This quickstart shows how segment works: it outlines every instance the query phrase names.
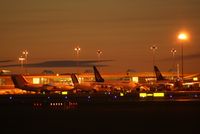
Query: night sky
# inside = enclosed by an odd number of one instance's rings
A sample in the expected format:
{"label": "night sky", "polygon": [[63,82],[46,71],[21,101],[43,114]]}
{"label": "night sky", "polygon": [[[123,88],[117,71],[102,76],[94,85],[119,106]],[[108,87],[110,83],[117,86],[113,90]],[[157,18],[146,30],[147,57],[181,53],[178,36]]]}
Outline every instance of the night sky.
{"label": "night sky", "polygon": [[[77,60],[74,49],[78,44],[81,49],[79,60],[99,60],[96,53],[99,48],[103,52],[100,58],[102,60],[112,60],[102,64],[107,65],[100,71],[105,72],[124,72],[128,69],[132,69],[136,71],[152,71],[152,60],[153,54],[149,47],[155,44],[158,48],[155,55],[156,63],[162,71],[168,71],[172,66],[172,53],[169,52],[174,47],[177,51],[175,59],[177,63],[180,61],[180,43],[176,36],[182,31],[189,33],[189,39],[184,44],[184,72],[200,72],[200,0],[110,0],[0,0],[0,62],[0,66],[10,65],[10,67],[1,67],[1,69],[9,69],[13,71],[19,71],[19,67],[12,68],[13,65],[19,64],[18,57],[21,56],[21,52],[25,49],[29,50],[28,63],[33,64],[37,64],[43,62],[69,60]],[[35,72],[47,69],[55,70],[59,72],[75,71],[76,67],[68,67],[46,68],[34,67],[28,70]],[[83,70],[87,69],[84,66]]]}

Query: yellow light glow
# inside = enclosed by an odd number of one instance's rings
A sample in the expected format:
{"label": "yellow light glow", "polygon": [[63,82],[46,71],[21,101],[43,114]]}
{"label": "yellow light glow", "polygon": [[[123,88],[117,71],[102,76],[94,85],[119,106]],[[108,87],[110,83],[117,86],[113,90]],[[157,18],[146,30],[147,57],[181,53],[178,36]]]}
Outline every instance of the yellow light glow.
{"label": "yellow light glow", "polygon": [[40,84],[40,78],[33,78],[32,82],[34,83],[32,84]]}
{"label": "yellow light glow", "polygon": [[147,96],[153,96],[153,94],[152,93],[148,93]]}
{"label": "yellow light glow", "polygon": [[69,93],[67,91],[63,91],[62,93],[61,91],[62,95],[67,95]]}
{"label": "yellow light glow", "polygon": [[198,81],[198,77],[194,77],[193,80],[194,81]]}
{"label": "yellow light glow", "polygon": [[124,96],[124,93],[120,93],[120,96]]}
{"label": "yellow light glow", "polygon": [[148,95],[145,93],[140,93],[139,96],[144,98],[145,97]]}
{"label": "yellow light glow", "polygon": [[182,40],[186,40],[188,37],[185,33],[181,33],[178,35],[178,39]]}
{"label": "yellow light glow", "polygon": [[139,78],[137,77],[132,77],[132,81],[138,83],[139,82]]}
{"label": "yellow light glow", "polygon": [[164,97],[164,93],[153,93],[153,96],[156,97]]}

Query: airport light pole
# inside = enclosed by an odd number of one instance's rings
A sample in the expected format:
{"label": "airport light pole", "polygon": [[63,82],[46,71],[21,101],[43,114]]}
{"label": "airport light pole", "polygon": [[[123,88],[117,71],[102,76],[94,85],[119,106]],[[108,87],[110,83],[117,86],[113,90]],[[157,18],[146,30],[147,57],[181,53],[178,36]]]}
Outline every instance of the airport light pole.
{"label": "airport light pole", "polygon": [[81,48],[78,46],[74,48],[74,51],[76,51],[76,55],[77,63],[77,74],[78,72],[79,60],[79,55]]}
{"label": "airport light pole", "polygon": [[184,40],[185,42],[188,38],[186,34],[184,33],[180,33],[178,36],[179,41],[180,39],[181,49],[181,61],[182,75],[182,79],[183,81],[184,70],[183,65],[184,67],[183,63],[184,65],[183,60],[183,50]]}
{"label": "airport light pole", "polygon": [[102,53],[102,51],[101,50],[97,50],[98,61],[100,61],[100,57]]}
{"label": "airport light pole", "polygon": [[155,52],[158,48],[158,47],[154,45],[149,48],[152,50],[153,54],[153,66],[155,66]]}
{"label": "airport light pole", "polygon": [[28,56],[29,52],[26,50],[25,49],[22,53],[25,57],[25,61],[27,64]]}
{"label": "airport light pole", "polygon": [[[25,50],[21,53],[24,55],[25,59],[25,63],[27,66],[28,60],[28,56],[29,52],[26,50]],[[26,72],[27,74],[27,69],[25,70]]]}
{"label": "airport light pole", "polygon": [[21,69],[23,73],[23,66],[25,59],[23,56],[20,56],[19,59],[18,59],[21,65]]}
{"label": "airport light pole", "polygon": [[172,69],[176,70],[175,69],[175,57],[176,49],[172,48],[170,52],[172,53]]}

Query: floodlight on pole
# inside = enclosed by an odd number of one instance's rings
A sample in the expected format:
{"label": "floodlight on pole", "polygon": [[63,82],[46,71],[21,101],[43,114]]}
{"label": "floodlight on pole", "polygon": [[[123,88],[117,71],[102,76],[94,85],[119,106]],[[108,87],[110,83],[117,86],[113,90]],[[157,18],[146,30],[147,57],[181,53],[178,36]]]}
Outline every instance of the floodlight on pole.
{"label": "floodlight on pole", "polygon": [[[28,55],[30,53],[26,50],[25,50],[21,53],[23,54],[25,58],[25,63],[27,67],[28,59]],[[26,74],[27,72],[27,68],[26,66],[25,69]]]}
{"label": "floodlight on pole", "polygon": [[[77,69],[79,65],[79,54],[81,50],[82,49],[78,46],[74,48],[74,50],[76,53],[77,65]],[[78,73],[78,68],[77,71]]]}
{"label": "floodlight on pole", "polygon": [[188,38],[187,34],[183,33],[180,33],[178,36],[179,41],[180,39],[181,49],[181,61],[182,75],[182,79],[183,81],[184,70],[183,66],[184,67],[183,59],[184,61],[183,56],[183,50],[184,40],[185,42]]}
{"label": "floodlight on pole", "polygon": [[172,53],[172,69],[176,70],[175,69],[175,53],[177,52],[176,49],[172,48],[170,52]]}
{"label": "floodlight on pole", "polygon": [[101,50],[97,50],[98,61],[100,61],[100,57],[102,53],[102,51]]}
{"label": "floodlight on pole", "polygon": [[23,70],[23,66],[25,59],[23,56],[20,56],[18,59],[20,63],[21,67],[22,72]]}
{"label": "floodlight on pole", "polygon": [[154,45],[149,48],[152,50],[153,54],[153,66],[155,66],[155,52],[158,48],[158,47]]}
{"label": "floodlight on pole", "polygon": [[28,60],[28,56],[29,52],[26,50],[25,49],[22,53],[25,57],[26,65],[28,61],[26,60]]}

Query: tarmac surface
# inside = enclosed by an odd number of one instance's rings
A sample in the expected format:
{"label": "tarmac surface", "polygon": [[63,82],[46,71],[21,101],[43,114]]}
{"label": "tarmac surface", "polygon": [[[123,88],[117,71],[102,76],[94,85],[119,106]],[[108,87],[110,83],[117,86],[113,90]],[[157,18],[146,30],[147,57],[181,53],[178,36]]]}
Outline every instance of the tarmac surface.
{"label": "tarmac surface", "polygon": [[151,97],[147,98],[139,97],[139,94],[127,94],[123,96],[119,94],[89,94],[63,95],[4,95],[0,96],[0,121],[1,119],[0,131],[4,133],[59,133],[124,133],[190,133],[196,133],[199,131],[200,117],[200,98],[198,92],[177,92],[171,93],[167,92],[164,97],[158,98]]}

